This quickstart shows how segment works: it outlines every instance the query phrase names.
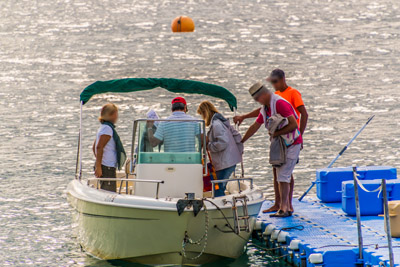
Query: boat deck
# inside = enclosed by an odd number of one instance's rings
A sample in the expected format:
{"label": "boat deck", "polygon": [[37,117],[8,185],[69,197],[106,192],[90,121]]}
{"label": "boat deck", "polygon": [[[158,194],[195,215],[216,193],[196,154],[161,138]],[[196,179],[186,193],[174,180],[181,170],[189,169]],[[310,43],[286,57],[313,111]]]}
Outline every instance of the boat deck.
{"label": "boat deck", "polygon": [[[261,223],[261,229],[257,236],[262,237],[267,247],[290,263],[296,266],[315,266],[334,267],[339,266],[343,267],[366,266],[389,266],[389,260],[386,234],[384,228],[384,221],[383,217],[373,216],[362,216],[363,252],[364,262],[359,265],[358,254],[358,241],[356,217],[349,217],[341,210],[341,203],[322,203],[318,200],[313,198],[306,198],[301,202],[294,200],[294,204],[295,212],[292,217],[286,218],[270,218],[268,214],[264,214],[260,213],[258,219]],[[400,238],[394,238],[393,242],[394,258],[395,266],[400,266]],[[323,262],[313,264],[309,262],[309,256],[314,253],[318,253],[321,255],[312,255],[318,258],[322,256]],[[268,225],[274,226],[278,231],[269,235],[262,235]],[[290,249],[289,244],[294,240],[299,240],[299,249]],[[265,201],[262,206],[262,210],[270,206],[271,201]],[[279,233],[281,241],[284,240],[287,242],[278,242],[277,237]]]}

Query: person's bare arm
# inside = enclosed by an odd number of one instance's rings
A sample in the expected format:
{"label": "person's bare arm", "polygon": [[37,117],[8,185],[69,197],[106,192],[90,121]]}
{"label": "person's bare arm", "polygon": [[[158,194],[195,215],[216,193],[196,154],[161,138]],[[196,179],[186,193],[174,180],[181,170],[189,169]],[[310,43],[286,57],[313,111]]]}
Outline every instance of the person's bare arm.
{"label": "person's bare arm", "polygon": [[95,176],[98,177],[98,178],[102,176],[102,170],[101,166],[104,149],[104,148],[108,142],[111,138],[111,136],[107,135],[101,135],[97,144],[96,149],[97,152],[96,157],[95,172]]}
{"label": "person's bare arm", "polygon": [[238,115],[233,117],[233,119],[234,123],[239,125],[240,126],[243,121],[244,120],[250,118],[254,118],[258,117],[261,108],[256,109],[251,112],[243,115]]}
{"label": "person's bare arm", "polygon": [[287,118],[288,120],[288,125],[287,125],[281,129],[274,132],[273,137],[275,137],[290,133],[292,132],[298,127],[297,122],[294,116],[292,115]]}
{"label": "person's bare arm", "polygon": [[300,120],[300,124],[299,126],[301,135],[303,135],[307,125],[308,118],[308,114],[306,109],[304,105],[297,107],[297,110],[300,112],[301,116]]}
{"label": "person's bare arm", "polygon": [[94,140],[93,147],[92,148],[94,156],[96,157],[96,153],[95,148],[96,144],[96,140]]}
{"label": "person's bare arm", "polygon": [[245,142],[258,131],[262,124],[258,123],[259,122],[254,122],[249,128],[246,132],[244,136],[242,138],[241,142],[243,143]]}
{"label": "person's bare arm", "polygon": [[201,145],[201,148],[203,148],[204,144],[204,135],[202,132],[199,136]]}
{"label": "person's bare arm", "polygon": [[147,132],[150,144],[154,147],[160,144],[162,141],[155,137],[154,136],[153,124],[155,124],[152,122],[147,122]]}

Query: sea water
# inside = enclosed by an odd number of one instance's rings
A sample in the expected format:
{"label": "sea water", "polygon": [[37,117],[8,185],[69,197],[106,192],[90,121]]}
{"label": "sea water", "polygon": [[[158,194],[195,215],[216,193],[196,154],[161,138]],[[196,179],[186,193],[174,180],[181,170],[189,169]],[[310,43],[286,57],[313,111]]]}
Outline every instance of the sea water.
{"label": "sea water", "polygon": [[[0,5],[0,115],[0,266],[131,266],[121,261],[109,262],[95,260],[82,252],[71,230],[71,210],[66,200],[66,186],[74,176],[79,120],[79,95],[83,88],[94,81],[130,77],[169,77],[199,80],[224,86],[238,97],[238,113],[248,112],[257,107],[246,91],[254,82],[262,81],[272,69],[279,67],[286,71],[288,83],[301,92],[309,115],[300,161],[295,170],[296,183],[295,196],[300,195],[315,177],[315,169],[325,167],[372,114],[377,116],[334,166],[363,165],[386,165],[399,166],[400,131],[399,127],[400,43],[399,2],[394,0],[304,1],[254,1],[232,0],[227,1],[121,0],[1,0]],[[120,107],[120,120],[117,128],[129,152],[133,119],[142,118],[151,107],[164,118],[170,113],[170,101],[175,95],[164,90],[157,89],[140,93],[103,95],[95,98],[84,107],[84,130],[83,159],[85,175],[90,175],[94,161],[91,148],[99,124],[97,118],[101,106],[110,100]],[[265,130],[261,129],[246,145],[244,159],[246,174],[252,177],[269,197],[273,197],[272,176],[267,155],[268,138]],[[236,261],[222,261],[213,266],[283,266],[279,261],[250,243],[245,254]],[[178,15],[190,15],[196,23],[196,32],[187,34],[171,34],[170,22]],[[189,114],[195,115],[198,103],[209,98],[226,117],[234,116],[223,101],[197,95],[187,95]],[[253,121],[249,120],[240,127],[242,134]]]}

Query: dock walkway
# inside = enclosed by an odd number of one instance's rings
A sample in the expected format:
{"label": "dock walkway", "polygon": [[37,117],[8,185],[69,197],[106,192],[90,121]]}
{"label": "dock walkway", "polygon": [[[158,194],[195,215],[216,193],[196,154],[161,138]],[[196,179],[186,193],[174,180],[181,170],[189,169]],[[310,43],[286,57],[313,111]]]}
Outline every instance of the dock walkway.
{"label": "dock walkway", "polygon": [[[263,238],[267,247],[272,248],[276,255],[282,256],[287,262],[291,263],[295,266],[308,267],[324,266],[325,267],[343,267],[366,266],[376,267],[383,266],[389,266],[389,260],[386,234],[384,228],[384,221],[383,217],[373,216],[362,216],[363,252],[364,261],[359,263],[358,256],[358,242],[356,218],[347,216],[341,209],[341,203],[322,203],[318,200],[313,198],[306,198],[301,202],[294,200],[294,206],[295,212],[292,217],[286,218],[270,218],[268,214],[259,214],[258,221],[261,226],[258,236]],[[394,257],[395,266],[400,266],[400,238],[393,239]],[[264,201],[262,209],[265,209],[271,205],[271,201]],[[315,263],[310,263],[310,257],[311,253],[313,258]],[[274,227],[275,231],[271,231]]]}

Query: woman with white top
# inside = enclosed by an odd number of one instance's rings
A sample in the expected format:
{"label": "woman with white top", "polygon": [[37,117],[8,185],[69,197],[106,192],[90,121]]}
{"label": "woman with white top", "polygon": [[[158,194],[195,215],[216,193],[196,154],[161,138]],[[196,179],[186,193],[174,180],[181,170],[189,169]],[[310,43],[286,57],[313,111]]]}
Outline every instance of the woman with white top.
{"label": "woman with white top", "polygon": [[[95,176],[99,178],[116,178],[116,168],[120,169],[124,164],[126,159],[126,155],[118,134],[115,129],[115,124],[118,119],[118,108],[112,103],[108,103],[101,108],[101,115],[99,118],[101,125],[97,133],[96,139],[93,145],[93,151],[96,158],[95,169]],[[116,182],[112,181],[101,181],[101,189],[116,192]]]}

